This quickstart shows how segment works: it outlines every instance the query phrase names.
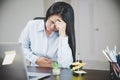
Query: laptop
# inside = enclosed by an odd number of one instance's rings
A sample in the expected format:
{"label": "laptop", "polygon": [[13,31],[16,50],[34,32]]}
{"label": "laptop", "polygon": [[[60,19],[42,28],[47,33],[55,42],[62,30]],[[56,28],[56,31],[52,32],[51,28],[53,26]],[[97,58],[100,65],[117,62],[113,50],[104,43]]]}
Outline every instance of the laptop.
{"label": "laptop", "polygon": [[[22,49],[22,45],[19,43],[0,43],[0,79],[3,80],[35,80],[48,76],[50,76],[50,73],[37,73],[33,72],[33,73],[31,72],[27,72],[27,68],[25,64],[25,60],[24,55]],[[27,74],[29,73],[29,75]]]}

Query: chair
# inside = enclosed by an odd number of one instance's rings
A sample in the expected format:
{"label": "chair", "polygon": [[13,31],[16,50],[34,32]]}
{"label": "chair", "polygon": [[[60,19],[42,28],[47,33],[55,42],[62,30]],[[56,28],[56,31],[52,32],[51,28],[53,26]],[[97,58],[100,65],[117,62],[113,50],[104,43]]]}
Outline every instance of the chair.
{"label": "chair", "polygon": [[33,20],[43,19],[44,21],[45,17],[35,17]]}
{"label": "chair", "polygon": [[[69,42],[68,40],[69,45],[72,50],[73,61],[74,63],[76,59],[75,58],[76,51],[76,47],[75,34],[74,27],[73,27],[71,28],[70,29],[70,33],[68,33],[69,35]],[[41,19],[45,20],[45,17],[36,17],[32,20],[36,20]]]}

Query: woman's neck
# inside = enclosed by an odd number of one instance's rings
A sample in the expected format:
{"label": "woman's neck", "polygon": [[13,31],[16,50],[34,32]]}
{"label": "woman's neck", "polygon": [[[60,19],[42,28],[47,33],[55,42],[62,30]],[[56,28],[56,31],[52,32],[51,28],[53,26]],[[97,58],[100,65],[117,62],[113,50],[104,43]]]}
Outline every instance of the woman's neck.
{"label": "woman's neck", "polygon": [[47,30],[48,29],[45,29],[46,35],[49,37],[52,32]]}

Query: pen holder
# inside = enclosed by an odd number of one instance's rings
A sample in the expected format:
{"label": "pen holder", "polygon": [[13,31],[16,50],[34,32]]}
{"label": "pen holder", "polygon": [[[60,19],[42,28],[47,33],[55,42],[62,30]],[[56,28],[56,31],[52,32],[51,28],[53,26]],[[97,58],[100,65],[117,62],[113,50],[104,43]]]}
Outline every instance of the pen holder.
{"label": "pen holder", "polygon": [[116,63],[110,62],[110,80],[120,80],[120,72],[116,71],[114,65],[118,64],[120,66],[118,63]]}

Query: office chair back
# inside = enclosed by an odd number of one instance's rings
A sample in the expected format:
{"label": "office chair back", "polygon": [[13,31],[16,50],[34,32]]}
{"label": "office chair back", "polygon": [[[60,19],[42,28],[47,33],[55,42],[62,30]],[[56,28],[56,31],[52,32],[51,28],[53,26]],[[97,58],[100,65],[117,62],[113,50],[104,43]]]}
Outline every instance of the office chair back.
{"label": "office chair back", "polygon": [[[75,62],[75,57],[76,51],[76,47],[75,34],[74,27],[72,27],[68,30],[70,30],[69,33],[66,34],[70,35],[67,37],[69,37],[68,41],[69,40],[68,42],[71,49],[72,50],[73,62]],[[36,20],[41,19],[45,20],[45,17],[36,17],[32,20]]]}

